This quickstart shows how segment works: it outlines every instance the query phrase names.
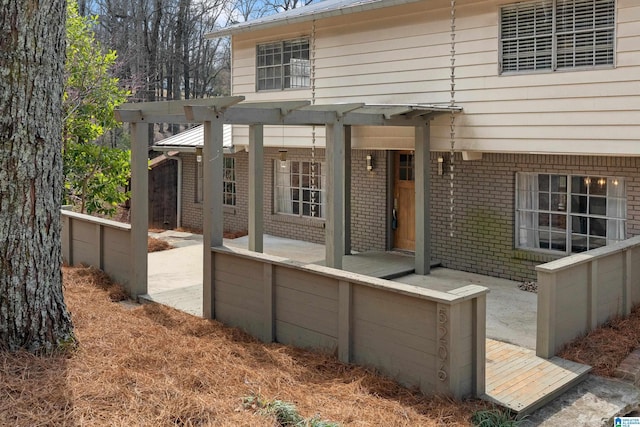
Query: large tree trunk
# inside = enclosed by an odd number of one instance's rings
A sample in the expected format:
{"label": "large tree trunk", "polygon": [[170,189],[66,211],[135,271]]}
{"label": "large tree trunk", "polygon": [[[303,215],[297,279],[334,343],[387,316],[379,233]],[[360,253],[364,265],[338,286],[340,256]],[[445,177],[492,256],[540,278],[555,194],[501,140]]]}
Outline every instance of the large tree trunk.
{"label": "large tree trunk", "polygon": [[64,0],[0,0],[0,349],[16,350],[22,348],[35,352],[48,352],[73,338],[72,324],[62,294],[60,224],[60,206],[62,194],[62,158],[61,153],[62,105],[66,7]]}

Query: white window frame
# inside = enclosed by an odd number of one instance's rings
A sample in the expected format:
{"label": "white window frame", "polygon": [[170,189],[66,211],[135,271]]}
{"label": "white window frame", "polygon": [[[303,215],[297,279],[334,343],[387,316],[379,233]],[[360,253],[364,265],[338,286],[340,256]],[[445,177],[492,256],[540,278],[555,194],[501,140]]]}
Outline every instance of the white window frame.
{"label": "white window frame", "polygon": [[228,206],[236,206],[237,201],[236,186],[236,175],[235,166],[236,162],[234,157],[226,157],[226,155],[223,159],[223,205]]}
{"label": "white window frame", "polygon": [[567,254],[581,252],[626,239],[627,202],[626,197],[626,183],[624,178],[603,176],[518,172],[516,176],[515,207],[515,246],[519,249],[559,254]]}
{"label": "white window frame", "polygon": [[256,91],[290,90],[310,87],[310,46],[309,37],[267,43],[256,45]]}
{"label": "white window frame", "polygon": [[274,189],[273,194],[275,214],[299,217],[321,219],[325,219],[326,195],[325,166],[323,162],[314,162],[303,160],[274,160]]}
{"label": "white window frame", "polygon": [[[500,8],[499,19],[499,74],[516,74],[520,73],[602,68],[611,68],[615,66],[616,39],[615,25],[616,21],[616,0],[535,0],[506,5]],[[572,12],[566,12],[570,7]],[[593,43],[590,48],[587,43]]]}
{"label": "white window frame", "polygon": [[[222,182],[223,188],[223,205],[228,206],[236,206],[237,200],[236,185],[235,158],[225,156],[223,162],[223,178]],[[197,162],[196,165],[196,203],[203,203],[203,166],[202,162]]]}

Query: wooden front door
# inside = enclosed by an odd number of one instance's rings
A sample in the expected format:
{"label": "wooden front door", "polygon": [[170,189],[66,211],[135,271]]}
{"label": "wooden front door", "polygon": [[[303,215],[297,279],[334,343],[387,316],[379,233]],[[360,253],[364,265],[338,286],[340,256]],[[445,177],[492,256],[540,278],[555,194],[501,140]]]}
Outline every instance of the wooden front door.
{"label": "wooden front door", "polygon": [[407,151],[400,151],[395,153],[395,169],[393,211],[394,217],[393,224],[394,228],[394,248],[411,251],[415,251],[415,170],[414,153]]}

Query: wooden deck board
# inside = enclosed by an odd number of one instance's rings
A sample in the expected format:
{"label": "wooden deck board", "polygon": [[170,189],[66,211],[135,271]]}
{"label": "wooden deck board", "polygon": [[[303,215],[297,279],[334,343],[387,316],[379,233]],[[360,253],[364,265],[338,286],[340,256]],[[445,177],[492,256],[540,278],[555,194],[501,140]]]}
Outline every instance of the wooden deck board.
{"label": "wooden deck board", "polygon": [[497,403],[521,415],[529,413],[557,397],[569,388],[583,380],[591,367],[555,357],[548,360],[537,357],[534,351],[494,340],[487,339],[486,347],[487,351],[486,376],[486,399]]}

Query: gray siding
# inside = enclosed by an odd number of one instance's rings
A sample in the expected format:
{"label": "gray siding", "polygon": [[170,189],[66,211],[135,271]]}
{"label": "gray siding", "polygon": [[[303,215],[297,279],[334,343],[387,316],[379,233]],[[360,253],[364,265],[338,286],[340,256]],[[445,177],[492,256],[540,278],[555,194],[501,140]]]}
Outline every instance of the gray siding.
{"label": "gray siding", "polygon": [[487,288],[476,286],[450,293],[439,292],[319,266],[303,265],[277,257],[236,249],[217,247],[212,249],[213,266],[212,283],[204,285],[213,287],[215,318],[227,324],[239,327],[260,339],[337,354],[340,360],[370,366],[409,386],[417,386],[426,394],[445,393],[459,397],[484,394],[484,332]]}

